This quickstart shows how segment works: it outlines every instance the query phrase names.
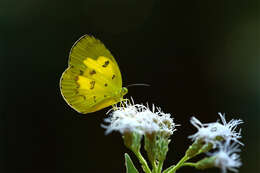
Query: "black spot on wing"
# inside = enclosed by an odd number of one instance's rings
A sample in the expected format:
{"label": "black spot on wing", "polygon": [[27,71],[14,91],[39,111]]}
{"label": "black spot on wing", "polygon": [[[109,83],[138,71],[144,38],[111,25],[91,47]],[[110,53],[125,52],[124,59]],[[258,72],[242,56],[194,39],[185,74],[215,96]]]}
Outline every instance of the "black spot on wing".
{"label": "black spot on wing", "polygon": [[115,74],[113,74],[112,79],[114,79],[116,77]]}
{"label": "black spot on wing", "polygon": [[92,75],[96,74],[96,71],[95,70],[91,70],[89,74]]}
{"label": "black spot on wing", "polygon": [[80,96],[82,96],[84,100],[86,100],[86,96],[82,95]]}
{"label": "black spot on wing", "polygon": [[91,81],[90,84],[90,89],[94,89],[95,85],[95,81]]}
{"label": "black spot on wing", "polygon": [[106,83],[103,85],[106,87],[109,85]]}
{"label": "black spot on wing", "polygon": [[105,61],[105,63],[101,66],[105,68],[106,67],[109,65],[109,61]]}

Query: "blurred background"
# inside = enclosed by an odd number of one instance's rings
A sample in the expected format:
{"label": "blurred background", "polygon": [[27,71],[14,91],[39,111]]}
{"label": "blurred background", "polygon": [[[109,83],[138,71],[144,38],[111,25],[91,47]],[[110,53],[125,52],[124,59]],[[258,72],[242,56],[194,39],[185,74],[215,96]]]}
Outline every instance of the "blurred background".
{"label": "blurred background", "polygon": [[[69,50],[75,41],[84,34],[90,34],[101,40],[112,53],[119,64],[122,74],[124,86],[135,83],[147,83],[152,87],[130,87],[128,97],[132,96],[136,103],[149,102],[161,107],[163,111],[172,113],[175,122],[181,125],[172,137],[165,168],[178,161],[182,156],[191,142],[187,137],[197,131],[189,122],[191,116],[195,116],[203,122],[209,122],[216,121],[218,112],[225,112],[228,121],[233,118],[240,118],[244,120],[242,135],[242,141],[245,145],[241,154],[243,165],[240,169],[240,173],[257,173],[260,169],[259,155],[260,109],[260,63],[259,0],[244,1],[226,0],[210,1],[204,0],[183,1],[171,0],[167,1],[153,0],[85,0],[72,1],[34,0],[0,0],[0,70],[1,74],[0,125],[0,172],[5,173],[104,173],[120,173],[125,172],[124,163],[124,153],[129,152],[124,146],[120,135],[116,132],[105,137],[104,129],[100,127],[105,117],[106,109],[84,116],[77,113],[67,105],[60,94],[59,85],[60,76],[67,66]],[[182,168],[179,172],[187,173],[192,172],[202,172],[191,168]],[[221,172],[217,169],[209,169],[203,172],[212,173]],[[130,154],[135,161],[134,156]]]}

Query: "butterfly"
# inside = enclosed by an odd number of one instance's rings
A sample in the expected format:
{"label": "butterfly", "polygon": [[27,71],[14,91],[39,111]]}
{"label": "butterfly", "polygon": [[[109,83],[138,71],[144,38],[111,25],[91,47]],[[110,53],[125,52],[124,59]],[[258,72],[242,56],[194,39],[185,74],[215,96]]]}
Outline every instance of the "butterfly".
{"label": "butterfly", "polygon": [[101,41],[93,37],[94,36],[84,35],[75,42],[71,49],[69,56],[68,68],[64,71],[61,77],[60,82],[60,87],[61,93],[66,102],[74,109],[78,112],[85,114],[98,111],[104,108],[115,104],[119,102],[124,100],[123,97],[128,91],[127,87],[122,87],[122,79],[120,70],[117,63],[112,55],[108,49],[104,45]]}

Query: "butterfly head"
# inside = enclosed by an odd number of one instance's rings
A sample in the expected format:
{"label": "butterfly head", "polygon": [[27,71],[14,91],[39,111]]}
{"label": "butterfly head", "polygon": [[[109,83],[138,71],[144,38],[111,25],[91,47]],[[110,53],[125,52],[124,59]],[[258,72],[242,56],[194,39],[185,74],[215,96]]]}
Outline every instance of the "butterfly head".
{"label": "butterfly head", "polygon": [[121,97],[122,97],[128,93],[128,89],[126,87],[122,87],[122,89],[120,93]]}

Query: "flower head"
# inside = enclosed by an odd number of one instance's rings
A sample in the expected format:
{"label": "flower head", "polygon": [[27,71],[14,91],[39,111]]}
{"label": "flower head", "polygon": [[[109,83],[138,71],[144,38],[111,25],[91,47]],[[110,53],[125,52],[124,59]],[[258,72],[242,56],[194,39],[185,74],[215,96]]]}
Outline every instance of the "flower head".
{"label": "flower head", "polygon": [[213,153],[209,154],[210,155],[215,158],[214,161],[214,165],[222,170],[222,173],[226,173],[227,170],[234,171],[232,172],[237,172],[237,170],[236,168],[240,167],[242,164],[240,160],[240,156],[237,153],[241,151],[239,148],[239,144],[238,146],[237,143],[232,143],[232,145],[230,140],[227,141],[223,143],[220,143],[218,144],[219,150]]}
{"label": "flower head", "polygon": [[167,113],[163,113],[160,108],[155,107],[153,104],[152,109],[153,110],[150,110],[148,104],[146,107],[142,104],[134,104],[133,99],[131,104],[126,102],[120,103],[121,106],[111,109],[109,117],[105,119],[105,122],[110,123],[106,126],[102,126],[107,129],[106,132],[107,134],[111,132],[112,131],[118,131],[123,134],[123,133],[128,132],[135,132],[140,134],[144,134],[158,132],[162,132],[167,134],[170,135],[176,130],[175,128],[176,124],[174,123],[172,118],[170,117],[171,115]]}
{"label": "flower head", "polygon": [[219,122],[219,121],[211,123],[208,123],[202,124],[199,120],[194,117],[191,118],[191,124],[197,128],[198,130],[194,135],[188,136],[193,140],[202,139],[207,143],[212,143],[214,147],[215,147],[217,140],[217,138],[221,138],[225,140],[229,140],[229,139],[237,142],[243,145],[238,139],[241,138],[241,128],[237,133],[236,129],[238,125],[243,123],[243,121],[239,119],[237,120],[232,119],[232,120],[227,123],[225,119],[225,115],[223,115],[220,113],[219,113],[222,123]]}

